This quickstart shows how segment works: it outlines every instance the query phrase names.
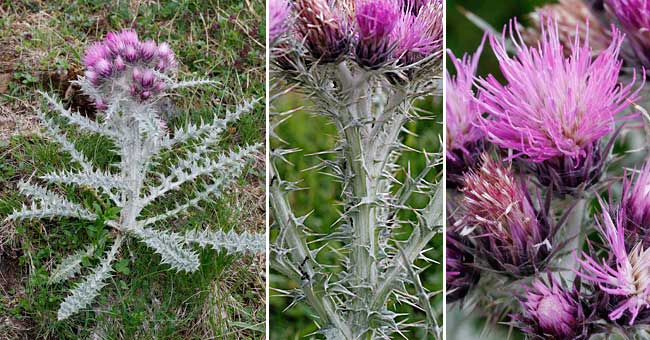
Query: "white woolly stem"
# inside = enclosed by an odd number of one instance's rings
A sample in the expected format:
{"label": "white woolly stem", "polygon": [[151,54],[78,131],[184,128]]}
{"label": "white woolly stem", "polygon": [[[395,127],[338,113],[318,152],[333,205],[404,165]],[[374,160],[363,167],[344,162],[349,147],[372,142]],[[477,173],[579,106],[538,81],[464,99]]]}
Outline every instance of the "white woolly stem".
{"label": "white woolly stem", "polygon": [[[303,235],[303,234],[293,222],[294,217],[284,193],[281,189],[277,180],[270,188],[270,207],[276,222],[281,226],[281,230],[286,234],[286,241],[296,262],[303,262],[302,269],[306,273],[306,278],[303,283],[302,289],[309,304],[316,312],[319,318],[323,324],[331,323],[336,326],[347,339],[352,339],[351,331],[348,325],[342,320],[333,303],[325,293],[325,287],[314,287],[314,283],[312,279],[316,274],[312,264],[311,254]],[[273,177],[275,172],[271,166],[271,176]]]}
{"label": "white woolly stem", "polygon": [[571,241],[567,244],[566,248],[568,252],[567,255],[560,259],[560,266],[567,269],[562,275],[567,281],[572,282],[575,277],[574,269],[578,269],[577,259],[574,255],[577,250],[578,255],[584,243],[585,237],[582,231],[582,224],[585,213],[587,198],[580,198],[576,203],[568,218],[564,227],[568,237],[572,237]]}

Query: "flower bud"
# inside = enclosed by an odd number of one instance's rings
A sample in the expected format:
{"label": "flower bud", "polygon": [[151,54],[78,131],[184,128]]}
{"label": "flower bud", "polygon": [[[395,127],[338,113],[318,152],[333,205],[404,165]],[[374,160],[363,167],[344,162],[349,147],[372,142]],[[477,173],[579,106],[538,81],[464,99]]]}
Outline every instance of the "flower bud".
{"label": "flower bud", "polygon": [[649,0],[604,0],[606,10],[615,17],[619,27],[625,32],[632,49],[633,57],[630,59],[635,59],[636,63],[646,67],[650,67],[650,16],[648,16],[648,11],[650,4]]}
{"label": "flower bud", "polygon": [[140,54],[141,58],[147,61],[151,60],[154,56],[155,55],[157,50],[157,46],[155,42],[151,40],[146,41],[140,45]]}
{"label": "flower bud", "polygon": [[124,53],[125,59],[130,62],[135,62],[138,57],[138,53],[136,49],[136,47],[130,45],[125,48]]}
{"label": "flower bud", "polygon": [[564,288],[553,276],[553,274],[548,274],[548,284],[540,279],[535,279],[530,287],[528,287],[522,302],[523,311],[522,315],[517,315],[513,317],[515,324],[525,333],[533,337],[544,335],[547,339],[587,339],[587,327],[588,327],[582,305],[577,290]]}
{"label": "flower bud", "polygon": [[110,62],[105,59],[99,59],[95,65],[94,68],[98,75],[102,77],[107,77],[111,75],[112,70],[112,66]]}
{"label": "flower bud", "polygon": [[155,79],[155,76],[152,70],[146,69],[142,74],[140,82],[140,85],[144,88],[148,88],[152,87]]}
{"label": "flower bud", "polygon": [[311,60],[321,63],[330,63],[335,62],[349,50],[350,34],[347,24],[339,9],[328,4],[327,0],[298,0],[295,2],[296,14],[296,26],[297,34],[302,40]]}
{"label": "flower bud", "polygon": [[544,211],[536,211],[524,183],[517,180],[511,170],[501,162],[484,155],[483,163],[479,169],[469,171],[464,178],[464,186],[461,190],[464,194],[462,202],[462,215],[458,222],[462,235],[467,235],[476,243],[476,258],[484,259],[491,268],[505,275],[517,277],[530,275],[544,268],[548,262],[553,251],[552,245],[556,228],[551,227]]}
{"label": "flower bud", "polygon": [[636,175],[628,176],[626,175],[623,182],[623,189],[620,207],[620,213],[625,216],[621,219],[624,223],[624,227],[626,234],[626,242],[628,251],[637,243],[642,242],[644,248],[650,248],[650,229],[647,227],[650,226],[650,161],[643,166],[643,167]]}

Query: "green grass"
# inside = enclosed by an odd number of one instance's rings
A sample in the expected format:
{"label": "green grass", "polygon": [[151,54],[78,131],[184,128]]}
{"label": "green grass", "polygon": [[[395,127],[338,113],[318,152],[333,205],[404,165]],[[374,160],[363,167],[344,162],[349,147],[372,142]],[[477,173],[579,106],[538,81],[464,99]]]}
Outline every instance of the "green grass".
{"label": "green grass", "polygon": [[[305,223],[318,233],[328,233],[332,231],[334,222],[339,218],[340,205],[339,196],[341,185],[330,177],[320,174],[315,170],[305,170],[321,162],[318,157],[309,155],[318,152],[329,150],[335,145],[337,138],[335,127],[325,118],[311,114],[305,111],[298,111],[276,130],[280,138],[288,143],[287,148],[296,148],[302,151],[287,156],[292,165],[282,164],[279,169],[281,178],[290,181],[298,181],[300,186],[307,189],[291,193],[290,202],[297,217],[312,212]],[[299,339],[309,335],[318,329],[312,318],[313,313],[306,304],[300,303],[285,311],[291,302],[289,298],[280,296],[272,290],[270,300],[270,339]],[[442,134],[441,115],[441,103],[430,98],[420,104],[428,114],[429,119],[409,123],[406,128],[416,133],[418,137],[402,135],[403,142],[414,149],[436,152],[441,150],[440,139]],[[432,291],[441,290],[443,282],[442,265],[431,265],[421,276],[424,285]],[[285,95],[274,102],[274,111],[283,112],[308,105],[307,101],[300,95]],[[422,155],[414,152],[406,152],[399,161],[405,168],[409,163],[414,174],[423,168],[425,162]],[[299,282],[293,282],[271,269],[270,284],[272,289],[286,289],[299,287]],[[442,237],[436,237],[430,243],[432,250],[426,255],[434,259],[442,260]],[[340,259],[332,252],[322,251],[318,260],[320,263],[337,264]],[[416,319],[420,319],[424,316],[408,306],[398,306],[397,311],[409,313]],[[442,311],[442,297],[439,293],[434,299],[433,304],[436,310]],[[416,206],[422,206],[427,201],[419,196],[412,203]],[[271,148],[281,146],[277,140],[271,140]],[[421,334],[410,334],[410,338],[417,339],[423,338]],[[332,155],[321,155],[320,157],[332,160]],[[432,172],[431,179],[437,175]],[[404,178],[402,173],[398,178]],[[275,236],[272,232],[271,239]]]}
{"label": "green grass", "polygon": [[[91,243],[97,245],[101,251],[88,261],[91,265],[99,259],[110,230],[100,224],[70,220],[36,221],[0,225],[0,293],[0,338],[77,339],[98,335],[103,339],[264,339],[265,305],[264,257],[234,256],[209,250],[201,251],[201,267],[193,274],[175,273],[160,263],[159,257],[144,245],[133,240],[124,247],[115,266],[115,275],[89,310],[60,322],[56,321],[56,310],[75,282],[47,285],[50,270],[62,257]],[[181,63],[180,77],[211,77],[222,83],[214,88],[184,90],[171,98],[181,114],[170,123],[175,126],[202,118],[207,119],[244,99],[264,97],[264,3],[260,1],[214,0],[142,1],[139,6],[129,7],[128,2],[56,1],[1,2],[0,39],[9,53],[0,53],[0,73],[11,72],[12,76],[5,92],[0,92],[0,106],[9,109],[16,120],[32,121],[33,109],[42,106],[37,90],[55,93],[69,105],[92,113],[79,94],[68,83],[83,71],[79,60],[87,43],[100,39],[109,31],[130,27],[136,29],[141,37],[169,42]],[[0,220],[27,200],[16,192],[16,182],[54,170],[73,169],[69,157],[59,151],[58,146],[39,136],[35,122],[33,127],[0,141]],[[168,222],[164,227],[176,230],[200,227],[264,231],[264,164],[252,164],[230,193],[218,201],[193,210],[186,217]],[[230,127],[222,143],[223,147],[263,142],[265,134],[265,109],[260,104],[254,112]],[[75,133],[78,146],[95,163],[105,167],[116,160],[105,137]],[[107,200],[87,190],[59,187],[57,191],[93,210],[108,215],[116,213]],[[160,211],[189,196],[194,188],[190,184],[146,212],[150,214]]]}

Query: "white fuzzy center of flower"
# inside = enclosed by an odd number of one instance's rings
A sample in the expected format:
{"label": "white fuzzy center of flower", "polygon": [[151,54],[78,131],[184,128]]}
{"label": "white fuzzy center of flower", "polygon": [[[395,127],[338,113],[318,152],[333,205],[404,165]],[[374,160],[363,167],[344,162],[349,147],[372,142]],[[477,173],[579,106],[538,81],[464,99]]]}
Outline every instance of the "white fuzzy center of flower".
{"label": "white fuzzy center of flower", "polygon": [[539,303],[537,311],[540,321],[543,324],[550,325],[558,321],[558,319],[563,317],[564,311],[561,305],[562,301],[555,295],[548,295],[541,299]]}

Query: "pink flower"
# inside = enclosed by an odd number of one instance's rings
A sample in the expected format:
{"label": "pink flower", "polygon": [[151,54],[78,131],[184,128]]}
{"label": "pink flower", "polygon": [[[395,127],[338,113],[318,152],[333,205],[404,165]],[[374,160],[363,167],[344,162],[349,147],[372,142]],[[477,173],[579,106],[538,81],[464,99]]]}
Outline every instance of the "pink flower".
{"label": "pink flower", "polygon": [[356,18],[358,34],[358,39],[355,53],[359,64],[372,69],[380,67],[386,63],[392,61],[391,57],[396,46],[392,34],[398,23],[402,14],[401,10],[397,2],[392,0],[357,0],[356,5]]}
{"label": "pink flower", "polygon": [[289,27],[288,22],[289,15],[291,10],[291,6],[287,0],[269,0],[269,38],[272,43],[279,37],[287,31]]}
{"label": "pink flower", "polygon": [[542,162],[555,157],[564,156],[577,159],[586,155],[589,148],[603,137],[613,132],[616,115],[625,109],[636,98],[638,91],[631,93],[632,84],[623,87],[617,79],[623,62],[618,58],[623,36],[615,30],[612,34],[612,43],[594,59],[588,41],[581,42],[577,33],[569,57],[565,57],[565,52],[558,36],[557,24],[549,19],[543,27],[539,44],[535,47],[526,47],[516,27],[516,21],[510,22],[510,36],[516,50],[515,56],[509,57],[506,48],[506,27],[501,38],[490,36],[490,42],[499,62],[506,84],[501,84],[494,76],[480,77],[477,82],[481,91],[480,103],[489,116],[480,120],[480,125],[491,142],[504,148],[516,150],[515,156],[524,156],[532,162]]}
{"label": "pink flower", "polygon": [[624,226],[626,222],[624,218],[625,214],[616,214],[616,220],[612,219],[607,205],[601,201],[602,217],[597,226],[609,250],[607,257],[602,259],[584,252],[582,254],[583,259],[577,259],[582,268],[576,273],[583,279],[593,283],[604,293],[618,297],[620,301],[609,313],[609,317],[613,322],[625,316],[629,318],[629,324],[633,325],[640,312],[646,310],[650,307],[650,249],[644,248],[643,244],[639,243],[627,250]]}
{"label": "pink flower", "polygon": [[[442,0],[432,0],[425,3],[417,5],[417,10],[408,10],[402,13],[392,33],[392,39],[395,44],[394,57],[399,60],[404,65],[409,65],[433,54],[441,52],[443,27],[442,18]],[[409,2],[409,6],[416,6]]]}
{"label": "pink flower", "polygon": [[482,113],[482,109],[475,97],[474,79],[485,40],[485,38],[473,56],[465,54],[461,59],[457,58],[450,50],[449,55],[456,71],[456,76],[451,76],[448,69],[445,71],[446,107],[446,116],[445,127],[447,131],[446,138],[446,157],[454,161],[459,159],[457,151],[469,156],[468,146],[478,141],[484,137],[484,132],[477,125]]}

